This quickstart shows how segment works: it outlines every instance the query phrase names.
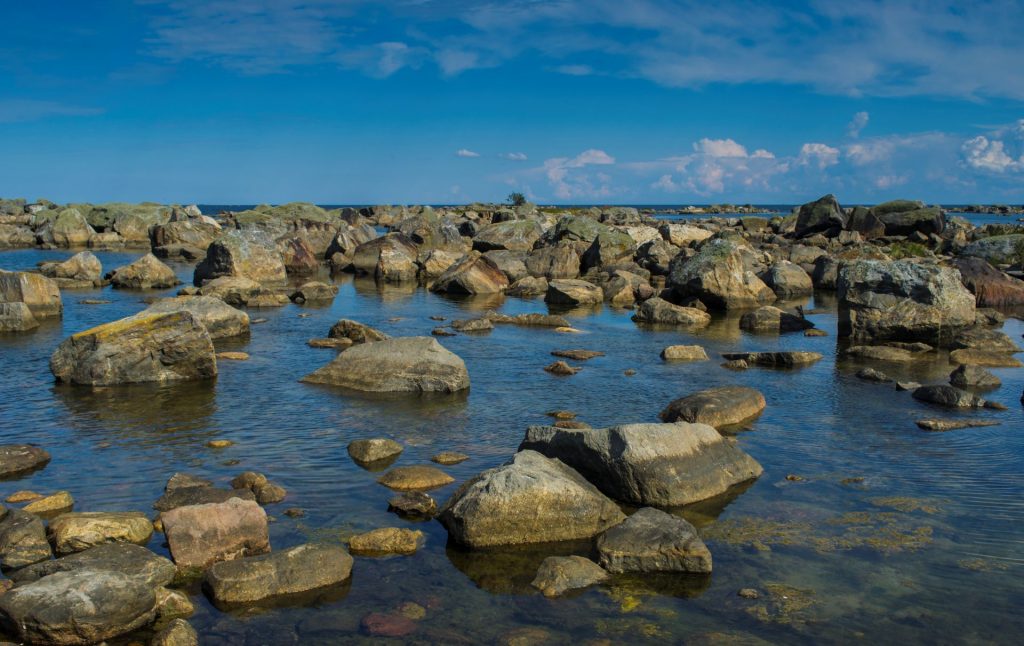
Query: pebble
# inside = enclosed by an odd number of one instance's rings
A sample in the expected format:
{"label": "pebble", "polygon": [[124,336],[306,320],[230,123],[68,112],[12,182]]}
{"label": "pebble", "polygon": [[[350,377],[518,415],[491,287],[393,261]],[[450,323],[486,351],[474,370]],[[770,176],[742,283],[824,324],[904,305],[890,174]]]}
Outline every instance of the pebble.
{"label": "pebble", "polygon": [[223,352],[218,352],[215,358],[220,359],[234,361],[245,361],[249,359],[250,355],[244,352],[227,351]]}
{"label": "pebble", "polygon": [[436,463],[444,465],[456,465],[469,459],[469,456],[458,452],[444,451],[432,457],[431,460]]}
{"label": "pebble", "polygon": [[235,443],[230,440],[221,440],[212,440],[207,442],[206,445],[209,448],[217,449],[230,447]]}

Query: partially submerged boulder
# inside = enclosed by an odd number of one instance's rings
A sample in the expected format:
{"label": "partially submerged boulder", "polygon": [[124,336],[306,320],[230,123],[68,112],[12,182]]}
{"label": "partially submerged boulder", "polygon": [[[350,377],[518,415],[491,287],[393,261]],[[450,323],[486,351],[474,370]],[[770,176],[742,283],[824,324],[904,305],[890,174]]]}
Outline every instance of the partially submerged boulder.
{"label": "partially submerged boulder", "polygon": [[184,311],[189,312],[200,321],[207,330],[211,339],[216,339],[232,337],[247,334],[249,330],[250,318],[246,313],[227,304],[221,299],[210,296],[195,295],[174,297],[159,300],[148,307],[142,314],[160,314]]}
{"label": "partially submerged boulder", "polygon": [[51,521],[48,528],[48,537],[58,555],[70,554],[108,543],[120,542],[144,545],[148,543],[153,531],[153,524],[142,512],[71,512],[60,515]]}
{"label": "partially submerged boulder", "polygon": [[201,286],[208,280],[226,276],[243,277],[260,283],[284,281],[287,276],[282,256],[272,242],[244,232],[239,231],[222,235],[212,242],[207,249],[205,259],[198,264],[194,272],[194,285]]}
{"label": "partially submerged boulder", "polygon": [[106,386],[127,383],[209,379],[217,376],[217,367],[211,337],[202,322],[187,310],[162,314],[139,314],[93,328],[73,335],[60,344],[50,359],[50,369],[58,381],[72,384]]}
{"label": "partially submerged boulder", "polygon": [[357,344],[387,340],[390,336],[367,325],[352,320],[342,319],[332,326],[329,332],[328,337],[332,339],[349,339],[353,344]]}
{"label": "partially submerged boulder", "polygon": [[600,287],[583,280],[571,279],[554,279],[548,281],[548,288],[544,298],[546,303],[558,305],[573,306],[598,304],[603,302],[604,294]]}
{"label": "partially submerged boulder", "polygon": [[584,557],[572,555],[573,556],[555,556],[547,557],[541,564],[531,585],[539,590],[547,597],[556,597],[572,590],[580,589],[606,581],[609,577],[609,573],[592,561]]}
{"label": "partially submerged boulder", "polygon": [[312,591],[342,583],[350,578],[354,560],[343,547],[337,545],[310,543],[263,555],[253,556],[216,563],[206,572],[204,582],[214,602],[220,605],[228,605],[252,603],[286,595]]}
{"label": "partially submerged boulder", "polygon": [[694,257],[687,259],[681,254],[672,261],[667,284],[679,298],[696,297],[710,307],[721,309],[751,308],[770,303],[777,299],[775,293],[752,271],[745,267],[743,257],[745,247],[727,239],[717,239],[706,242]]}
{"label": "partially submerged boulder", "polygon": [[176,286],[181,283],[172,269],[157,258],[151,252],[129,264],[115,269],[107,274],[106,278],[116,287],[138,289],[156,289]]}
{"label": "partially submerged boulder", "polygon": [[270,552],[270,547],[266,513],[255,501],[233,498],[222,503],[203,504],[180,507],[163,513],[161,518],[172,558],[179,567],[190,568],[204,568],[216,562]]}
{"label": "partially submerged boulder", "polygon": [[600,565],[611,573],[645,573],[664,572],[706,574],[712,572],[712,558],[710,552],[697,533],[696,529],[684,519],[650,507],[646,507],[637,511],[624,522],[610,529],[599,537],[596,544]]}
{"label": "partially submerged boulder", "polygon": [[50,462],[51,456],[47,451],[37,446],[26,444],[5,444],[0,446],[0,480],[4,480],[19,477],[43,468]]}
{"label": "partially submerged boulder", "polygon": [[929,385],[915,389],[912,393],[913,399],[950,408],[991,408],[999,410],[1006,409],[999,403],[986,400],[978,396],[949,385]]}
{"label": "partially submerged boulder", "polygon": [[21,302],[13,303],[0,303],[0,333],[5,332],[23,332],[35,329],[40,325],[27,305]]}
{"label": "partially submerged boulder", "polygon": [[492,546],[528,544],[589,538],[622,521],[624,516],[618,506],[575,471],[561,462],[528,450],[517,453],[509,463],[483,472],[462,485],[443,506],[439,518],[453,539],[464,545],[475,548]]}
{"label": "partially submerged boulder", "polygon": [[464,363],[458,356],[447,350],[431,337],[402,337],[353,346],[341,353],[329,364],[303,378],[304,382],[334,385],[365,392],[435,392],[452,393],[470,388],[469,376]]}
{"label": "partially submerged boulder", "polygon": [[52,280],[40,274],[25,272],[11,272],[0,270],[0,303],[24,303],[36,319],[42,319],[52,317],[61,317],[63,310],[63,306],[58,285]]}
{"label": "partially submerged boulder", "polygon": [[741,329],[756,332],[779,332],[802,331],[814,327],[813,323],[800,315],[790,313],[773,306],[763,306],[753,311],[745,313],[741,316],[739,324]]}
{"label": "partially submerged boulder", "polygon": [[636,314],[632,317],[633,321],[640,323],[662,325],[672,325],[699,328],[709,325],[712,317],[707,313],[696,308],[676,305],[658,297],[653,297],[643,302],[639,307]]}
{"label": "partially submerged boulder", "polygon": [[44,264],[39,268],[42,274],[68,287],[89,286],[100,282],[102,278],[102,264],[96,256],[88,251],[81,251],[65,261]]}
{"label": "partially submerged boulder", "polygon": [[678,506],[706,499],[725,492],[729,487],[758,477],[763,469],[756,461],[709,425],[679,422],[664,424],[631,424],[602,429],[565,429],[548,426],[530,426],[518,450],[534,451],[559,460],[576,471],[613,499],[639,505]]}
{"label": "partially submerged boulder", "polygon": [[0,506],[0,566],[5,571],[13,570],[51,559],[51,552],[42,521],[36,516],[18,509],[8,509]]}
{"label": "partially submerged boulder", "polygon": [[706,389],[672,401],[658,416],[665,422],[681,421],[721,428],[737,425],[756,417],[764,410],[766,403],[764,395],[755,389],[741,386],[726,386]]}
{"label": "partially submerged boulder", "polygon": [[441,293],[468,295],[500,293],[508,287],[509,281],[505,273],[489,258],[482,255],[477,251],[473,251],[443,272],[432,286],[430,290]]}

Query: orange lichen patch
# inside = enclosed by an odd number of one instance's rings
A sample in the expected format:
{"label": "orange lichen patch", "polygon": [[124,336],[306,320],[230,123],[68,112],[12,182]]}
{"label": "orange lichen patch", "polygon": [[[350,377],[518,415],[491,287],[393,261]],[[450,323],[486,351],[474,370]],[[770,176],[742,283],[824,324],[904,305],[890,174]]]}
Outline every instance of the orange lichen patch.
{"label": "orange lichen patch", "polygon": [[154,328],[158,321],[162,321],[167,317],[175,317],[180,318],[188,314],[184,312],[174,312],[170,313],[156,314],[146,316],[138,315],[103,324],[75,334],[71,338],[76,340],[90,336],[94,337],[97,341],[101,341],[135,328]]}

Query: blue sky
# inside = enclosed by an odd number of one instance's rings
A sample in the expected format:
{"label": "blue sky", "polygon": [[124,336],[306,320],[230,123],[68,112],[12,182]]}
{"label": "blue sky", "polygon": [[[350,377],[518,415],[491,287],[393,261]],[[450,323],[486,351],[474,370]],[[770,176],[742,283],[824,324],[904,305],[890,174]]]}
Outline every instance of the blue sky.
{"label": "blue sky", "polygon": [[324,203],[445,203],[501,199],[516,189],[543,203],[795,203],[833,191],[845,204],[911,196],[931,202],[1024,202],[1024,2],[721,2],[642,0],[455,2],[436,0],[365,2],[354,0],[110,0],[103,2],[2,3],[0,12],[0,195],[67,201],[144,200],[217,203],[279,202],[302,199]]}

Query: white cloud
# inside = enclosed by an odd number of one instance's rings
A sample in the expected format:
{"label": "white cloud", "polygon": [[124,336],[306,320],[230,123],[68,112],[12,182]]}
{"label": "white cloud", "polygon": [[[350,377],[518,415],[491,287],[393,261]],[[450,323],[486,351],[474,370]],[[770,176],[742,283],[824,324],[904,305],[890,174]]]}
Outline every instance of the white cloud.
{"label": "white cloud", "polygon": [[704,138],[693,144],[694,151],[713,157],[746,157],[747,153],[746,148],[736,142],[732,139],[715,139]]}
{"label": "white cloud", "polygon": [[553,189],[556,197],[560,199],[601,198],[611,195],[610,176],[605,173],[596,173],[593,177],[585,171],[578,170],[590,165],[607,166],[615,163],[615,158],[600,149],[589,149],[572,158],[564,157],[546,159],[541,169]]}
{"label": "white cloud", "polygon": [[1014,160],[1005,150],[1005,142],[998,140],[989,140],[986,136],[980,135],[965,141],[962,147],[964,155],[964,161],[968,167],[979,170],[1001,173],[1020,170],[1024,167],[1024,156],[1019,160]]}
{"label": "white cloud", "polygon": [[822,143],[804,143],[801,148],[796,163],[799,165],[812,165],[822,170],[838,163],[840,150]]}
{"label": "white cloud", "polygon": [[456,156],[464,158],[475,158],[480,157],[480,154],[471,150],[463,148],[456,151],[455,154]]}
{"label": "white cloud", "polygon": [[860,111],[855,114],[850,122],[847,126],[847,135],[852,138],[857,138],[863,129],[867,126],[869,119],[869,113],[865,111]]}
{"label": "white cloud", "polygon": [[502,153],[501,157],[508,160],[517,161],[526,161],[528,158],[526,154],[519,152]]}
{"label": "white cloud", "polygon": [[904,175],[885,175],[875,178],[874,185],[880,189],[887,189],[902,185],[907,183],[908,177]]}

